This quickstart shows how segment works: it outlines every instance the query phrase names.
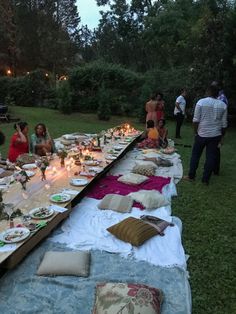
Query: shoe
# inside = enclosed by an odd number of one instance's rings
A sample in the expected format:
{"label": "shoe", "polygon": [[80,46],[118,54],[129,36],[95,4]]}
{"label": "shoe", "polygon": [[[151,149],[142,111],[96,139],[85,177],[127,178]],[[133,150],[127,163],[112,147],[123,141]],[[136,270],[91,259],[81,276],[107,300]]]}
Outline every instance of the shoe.
{"label": "shoe", "polygon": [[191,178],[188,176],[184,176],[183,179],[190,182],[194,182],[195,180],[195,178]]}

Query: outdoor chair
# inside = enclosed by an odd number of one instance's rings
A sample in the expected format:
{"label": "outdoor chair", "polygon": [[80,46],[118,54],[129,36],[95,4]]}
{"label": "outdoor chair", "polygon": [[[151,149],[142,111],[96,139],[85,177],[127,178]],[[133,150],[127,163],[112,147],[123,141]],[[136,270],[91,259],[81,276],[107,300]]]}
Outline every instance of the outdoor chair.
{"label": "outdoor chair", "polygon": [[1,104],[0,105],[0,120],[7,120],[5,121],[9,122],[9,114],[7,113],[8,111],[8,106]]}

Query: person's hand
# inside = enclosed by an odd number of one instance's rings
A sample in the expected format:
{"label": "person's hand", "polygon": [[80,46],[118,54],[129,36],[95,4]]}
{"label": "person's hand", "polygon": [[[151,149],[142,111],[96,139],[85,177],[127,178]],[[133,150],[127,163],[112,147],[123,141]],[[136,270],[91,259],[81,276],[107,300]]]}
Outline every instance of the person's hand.
{"label": "person's hand", "polygon": [[19,124],[16,124],[16,130],[18,133],[22,131],[21,130]]}

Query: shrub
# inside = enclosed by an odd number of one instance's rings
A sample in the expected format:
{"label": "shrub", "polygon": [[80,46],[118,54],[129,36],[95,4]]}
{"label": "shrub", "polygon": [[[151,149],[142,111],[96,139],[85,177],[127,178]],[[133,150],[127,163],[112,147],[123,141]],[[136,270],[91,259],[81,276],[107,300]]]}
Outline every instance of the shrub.
{"label": "shrub", "polygon": [[135,107],[136,107],[139,94],[143,81],[142,75],[126,69],[119,65],[96,61],[73,69],[70,75],[70,82],[72,94],[73,105],[73,109],[84,112],[95,111],[97,104],[98,93],[101,87],[108,91],[110,96],[110,107],[113,114],[123,114],[124,110],[124,103],[129,104],[129,113],[133,112]]}
{"label": "shrub", "polygon": [[110,118],[111,113],[110,104],[110,96],[106,89],[105,89],[103,85],[99,90],[98,93],[98,104],[99,104],[97,113],[99,120],[103,120],[108,121]]}
{"label": "shrub", "polygon": [[71,94],[70,87],[68,81],[61,81],[58,88],[59,109],[62,113],[66,114],[70,114],[72,112],[71,99]]}

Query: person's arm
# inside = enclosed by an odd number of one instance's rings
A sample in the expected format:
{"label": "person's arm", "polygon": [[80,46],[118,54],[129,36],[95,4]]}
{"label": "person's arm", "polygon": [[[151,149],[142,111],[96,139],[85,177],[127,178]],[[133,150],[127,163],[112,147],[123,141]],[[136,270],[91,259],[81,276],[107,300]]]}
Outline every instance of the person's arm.
{"label": "person's arm", "polygon": [[199,103],[197,103],[195,107],[193,121],[194,134],[197,135],[198,128],[201,116],[201,107]]}
{"label": "person's arm", "polygon": [[226,132],[227,124],[227,107],[226,110],[225,110],[223,115],[222,118],[222,136],[224,136]]}
{"label": "person's arm", "polygon": [[15,143],[25,143],[27,142],[27,138],[26,137],[22,132],[18,124],[16,126],[16,130],[18,134],[18,136],[15,140]]}
{"label": "person's arm", "polygon": [[182,113],[182,109],[180,107],[180,103],[176,101],[175,105],[178,110]]}

